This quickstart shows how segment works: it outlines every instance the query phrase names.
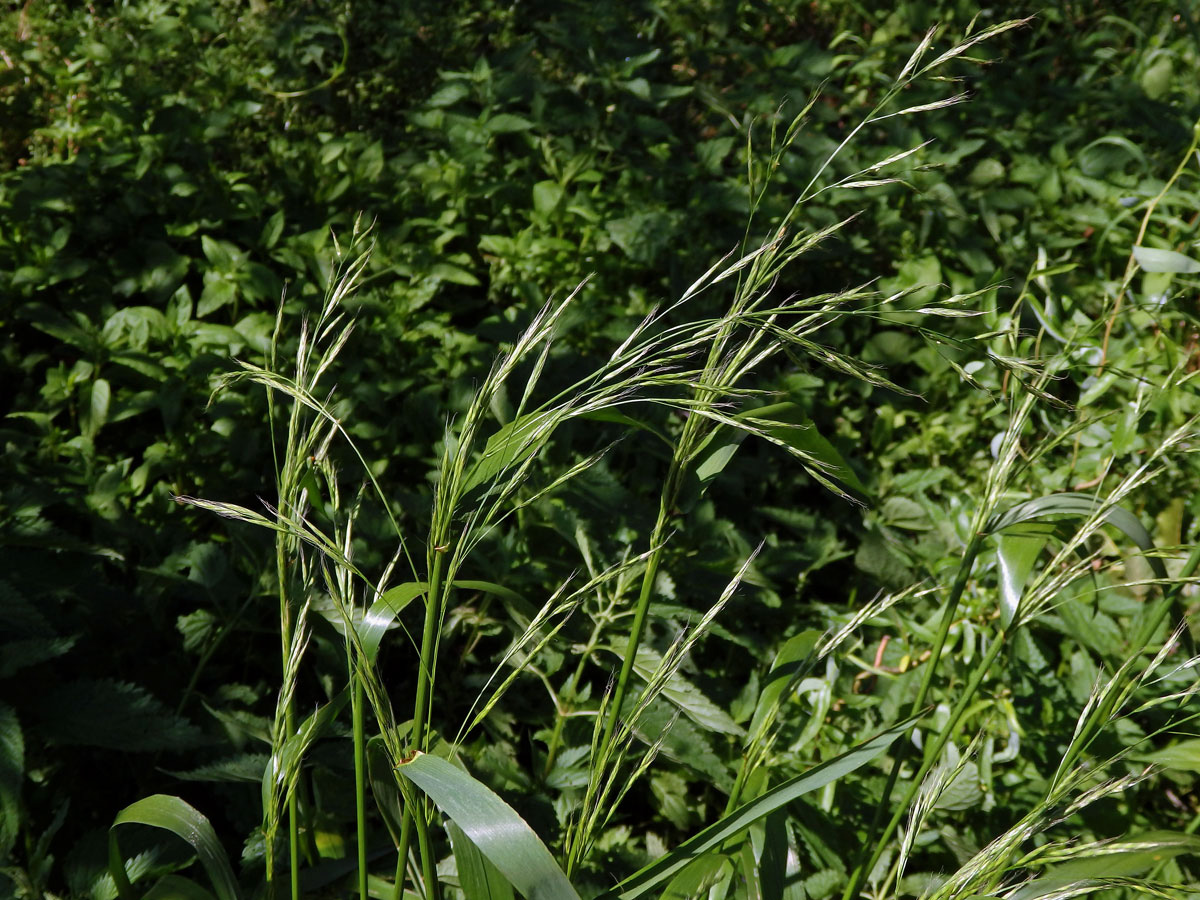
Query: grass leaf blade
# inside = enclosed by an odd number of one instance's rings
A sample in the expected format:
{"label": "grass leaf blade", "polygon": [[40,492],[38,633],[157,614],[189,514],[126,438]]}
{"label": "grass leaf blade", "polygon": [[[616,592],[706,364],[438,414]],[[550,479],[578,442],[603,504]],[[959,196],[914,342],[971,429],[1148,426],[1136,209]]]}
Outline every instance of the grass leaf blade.
{"label": "grass leaf blade", "polygon": [[440,757],[420,753],[397,767],[397,771],[421,789],[466,835],[527,900],[579,900],[578,896],[546,847],[525,821],[497,795],[467,773]]}

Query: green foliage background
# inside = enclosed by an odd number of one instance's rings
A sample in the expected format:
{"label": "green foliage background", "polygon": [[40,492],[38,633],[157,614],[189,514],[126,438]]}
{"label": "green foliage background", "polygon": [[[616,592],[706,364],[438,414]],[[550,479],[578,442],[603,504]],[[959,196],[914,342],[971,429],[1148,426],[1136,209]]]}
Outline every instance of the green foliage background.
{"label": "green foliage background", "polygon": [[[281,299],[287,335],[317,309],[335,252],[361,211],[374,223],[375,253],[351,304],[360,324],[336,371],[338,411],[402,520],[420,531],[447,422],[461,416],[493,359],[545,302],[588,279],[548,370],[564,386],[744,238],[753,184],[774,177],[754,226],[765,233],[901,68],[927,28],[993,24],[971,3],[573,2],[120,2],[83,5],[44,0],[3,12],[0,43],[0,383],[5,385],[0,439],[0,896],[107,896],[103,835],[116,810],[155,791],[182,795],[212,818],[230,848],[246,834],[246,870],[261,866],[258,793],[279,668],[272,546],[264,536],[173,501],[185,493],[258,508],[273,500],[275,462],[263,395],[247,384],[213,394],[236,358],[264,364]],[[1198,212],[1194,160],[1162,199],[1141,241],[1142,215],[1188,151],[1200,112],[1200,31],[1187,5],[1056,2],[1022,28],[976,49],[992,63],[951,67],[971,102],[872,125],[835,163],[830,181],[927,141],[903,166],[903,183],[825,193],[803,213],[812,228],[861,215],[780,280],[779,291],[807,296],[877,279],[884,293],[929,285],[900,302],[915,310],[941,292],[982,292],[952,337],[1023,328],[1020,347],[992,339],[994,353],[1029,354],[1072,333],[1088,337],[1051,394],[1092,419],[1069,446],[1030,465],[1026,488],[1041,493],[1091,488],[1199,410],[1190,384],[1154,396],[1144,418],[1125,415],[1146,382],[1198,367],[1194,277],[1140,272],[1126,293],[1121,282],[1134,244],[1191,252]],[[887,321],[847,317],[823,340],[880,367],[907,395],[786,360],[758,385],[795,404],[850,467],[866,505],[838,502],[770,445],[746,446],[681,515],[660,580],[649,646],[659,654],[763,541],[742,593],[689,665],[709,720],[679,719],[662,752],[664,765],[601,841],[593,872],[629,871],[722,811],[760,682],[784,639],[841,624],[874,593],[945,573],[960,553],[972,495],[988,470],[1009,384],[971,344],[923,342],[920,314]],[[945,802],[918,873],[960,864],[1043,788],[1098,673],[1120,666],[1142,593],[1067,599],[1022,635],[970,727],[985,734],[987,770]],[[665,457],[652,436],[631,435],[593,470],[479,548],[471,574],[537,603],[590,554],[603,567],[638,549],[652,526]],[[932,596],[868,621],[849,658],[803,686],[781,742],[801,768],[894,721],[912,691],[938,603]],[[546,688],[532,677],[517,683],[468,750],[478,776],[548,836],[561,826],[563,798],[581,785],[589,724],[567,724],[567,751],[550,755]],[[439,683],[437,728],[460,723],[527,611],[521,602],[463,590],[442,634],[455,675]],[[880,773],[795,814],[807,895],[821,900],[846,884],[842,851],[865,826]],[[1104,837],[1139,828],[1196,828],[1195,753],[1160,777],[1072,817],[1073,835]],[[302,796],[312,812],[311,863],[343,856],[353,837],[352,771],[341,724],[316,746]],[[1139,494],[1135,511],[1167,548],[1193,539],[1200,479],[1185,459]],[[936,703],[950,695],[995,622],[996,592],[985,577],[962,613]],[[345,669],[335,628],[319,622],[298,700],[302,708],[331,698]],[[355,548],[364,569],[379,568],[395,550],[382,512],[363,507]],[[1123,724],[1113,740],[1144,755],[1178,740],[1153,715]],[[606,432],[574,424],[546,450],[546,472],[568,463]],[[765,173],[774,134],[819,89],[806,134]],[[557,685],[576,660],[547,650],[538,672]],[[168,871],[179,859],[147,842],[143,870]],[[609,670],[590,666],[581,703],[599,697]],[[945,84],[914,88],[908,106],[945,97]],[[1036,426],[1051,434],[1067,414],[1050,405]],[[1119,294],[1124,306],[1102,351],[1100,336]],[[405,705],[414,687],[400,680],[388,688]],[[338,446],[330,452],[348,472],[355,460]],[[413,653],[397,636],[390,658]]]}

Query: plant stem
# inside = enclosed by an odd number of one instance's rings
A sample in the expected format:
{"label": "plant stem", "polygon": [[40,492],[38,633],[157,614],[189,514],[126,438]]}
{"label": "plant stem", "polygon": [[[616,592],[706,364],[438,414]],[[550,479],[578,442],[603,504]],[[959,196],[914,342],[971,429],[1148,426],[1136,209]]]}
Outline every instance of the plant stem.
{"label": "plant stem", "polygon": [[360,900],[367,900],[368,890],[366,807],[366,768],[364,726],[364,690],[361,676],[355,671],[352,676],[354,681],[352,700],[356,805],[358,882],[359,896]]}
{"label": "plant stem", "polygon": [[663,550],[662,541],[675,493],[673,486],[675,479],[669,475],[667,484],[664,488],[657,522],[651,534],[651,545],[655,547],[650,556],[645,570],[621,668],[615,688],[612,704],[599,747],[600,759],[606,758],[614,736],[621,709],[627,696],[637,652],[643,632]]}
{"label": "plant stem", "polygon": [[[1171,176],[1166,182],[1158,194],[1150,203],[1144,215],[1133,246],[1141,246],[1151,218],[1159,203],[1181,175],[1200,143],[1200,118],[1193,125],[1191,143]],[[1122,285],[1111,312],[1106,322],[1102,346],[1101,360],[1096,373],[1098,377],[1106,365],[1110,335],[1121,308],[1123,299],[1135,273],[1136,260],[1131,250],[1122,281]]]}
{"label": "plant stem", "polygon": [[[923,708],[960,601],[983,541],[983,535],[976,529],[967,545],[954,582],[946,602],[932,650],[921,683],[910,707],[909,716],[916,716]],[[911,731],[897,743],[892,767],[875,812],[863,849],[874,848],[868,861],[857,865],[843,895],[843,900],[856,896],[868,874],[875,864],[901,815],[906,807],[905,803],[880,836],[879,827],[885,811],[891,804],[891,797],[910,746]],[[969,698],[972,692],[968,691],[963,696]]]}

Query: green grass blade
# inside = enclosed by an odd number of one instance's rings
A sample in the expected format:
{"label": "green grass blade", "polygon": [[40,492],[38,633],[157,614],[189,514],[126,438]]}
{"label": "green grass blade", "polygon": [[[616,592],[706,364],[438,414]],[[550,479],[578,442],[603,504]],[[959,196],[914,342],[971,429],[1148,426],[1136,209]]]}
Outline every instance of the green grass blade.
{"label": "green grass blade", "polygon": [[481,852],[453,820],[447,820],[447,829],[455,859],[460,886],[467,900],[511,900],[514,896],[512,887],[499,871]]}
{"label": "green grass blade", "polygon": [[428,795],[443,813],[452,819],[481,852],[527,900],[578,900],[578,895],[546,847],[526,822],[496,794],[465,772],[444,759],[419,752],[415,757],[397,767],[397,771]]}
{"label": "green grass blade", "polygon": [[1010,626],[1017,614],[1026,583],[1038,558],[1055,527],[1049,523],[1027,522],[1009,528],[997,535],[1001,601],[1001,621],[1005,628]]}
{"label": "green grass blade", "polygon": [[[1019,504],[994,517],[988,524],[987,531],[993,534],[1015,525],[1057,515],[1088,517],[1105,505],[1105,501],[1090,494],[1068,492],[1039,498]],[[1135,515],[1120,506],[1111,506],[1104,510],[1103,517],[1105,522],[1119,529],[1144,552],[1155,548],[1152,537]],[[1151,556],[1147,560],[1157,578],[1166,579],[1168,575],[1161,559]]]}
{"label": "green grass blade", "polygon": [[192,846],[211,880],[218,900],[240,900],[240,890],[226,854],[207,818],[197,810],[178,797],[158,794],[147,797],[132,804],[118,813],[109,831],[109,867],[122,900],[133,900],[135,894],[125,872],[124,863],[117,837],[117,827],[124,824],[142,824],[164,829],[176,834]]}
{"label": "green grass blade", "polygon": [[698,856],[716,848],[746,828],[801,796],[824,786],[872,761],[886,751],[896,739],[914,723],[915,719],[906,719],[847,752],[773,788],[697,834],[658,860],[639,871],[602,897],[606,900],[634,900],[645,895],[653,888],[682,869]]}

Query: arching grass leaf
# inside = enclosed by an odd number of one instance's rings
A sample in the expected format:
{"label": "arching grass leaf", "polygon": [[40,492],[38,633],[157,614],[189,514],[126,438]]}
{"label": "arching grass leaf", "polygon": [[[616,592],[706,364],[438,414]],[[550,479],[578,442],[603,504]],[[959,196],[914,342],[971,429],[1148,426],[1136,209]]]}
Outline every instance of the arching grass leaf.
{"label": "arching grass leaf", "polygon": [[126,824],[142,824],[171,831],[192,846],[200,862],[208,874],[218,900],[240,900],[240,890],[225,852],[207,818],[197,810],[178,797],[158,794],[142,799],[120,811],[109,830],[109,868],[122,900],[134,900],[135,894],[127,876],[117,837],[117,827]]}
{"label": "arching grass leaf", "polygon": [[[1103,499],[1085,493],[1068,492],[1035,499],[1018,504],[992,518],[987,527],[988,532],[994,534],[1015,525],[1059,515],[1082,517],[1092,516],[1096,509],[1105,505]],[[1136,516],[1119,506],[1109,506],[1103,515],[1105,522],[1119,529],[1143,551],[1151,551],[1154,546],[1153,539]],[[1167,573],[1162,559],[1148,556],[1147,560],[1157,578],[1166,579]]]}
{"label": "arching grass leaf", "polygon": [[997,535],[1001,601],[1001,619],[1003,626],[1007,628],[1016,616],[1025,585],[1041,553],[1054,529],[1051,523],[1027,522],[1010,528]]}

